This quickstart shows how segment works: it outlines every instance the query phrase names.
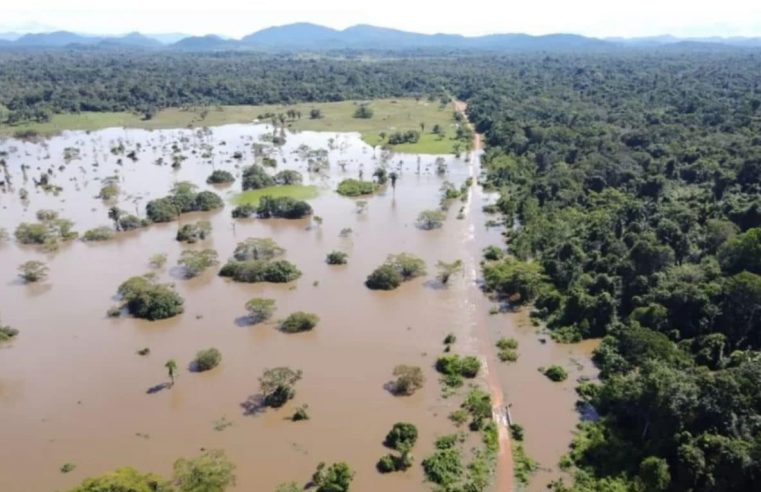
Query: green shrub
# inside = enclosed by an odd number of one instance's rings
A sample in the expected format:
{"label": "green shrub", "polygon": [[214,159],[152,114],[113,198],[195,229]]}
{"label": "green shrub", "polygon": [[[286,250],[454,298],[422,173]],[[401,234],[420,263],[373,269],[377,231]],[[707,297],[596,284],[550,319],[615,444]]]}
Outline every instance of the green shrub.
{"label": "green shrub", "polygon": [[545,376],[551,380],[555,382],[560,382],[566,380],[568,376],[567,372],[562,366],[552,365],[542,371]]}
{"label": "green shrub", "polygon": [[173,289],[170,284],[160,284],[149,278],[137,276],[129,279],[119,286],[118,292],[125,302],[128,310],[134,317],[151,320],[157,320],[172,317],[183,312],[183,299]]}
{"label": "green shrub", "polygon": [[416,426],[410,423],[399,422],[394,424],[392,428],[387,435],[384,441],[384,445],[390,448],[400,451],[407,451],[411,449],[417,441],[418,433]]}
{"label": "green shrub", "polygon": [[391,454],[387,454],[380,459],[376,465],[377,470],[381,473],[388,473],[392,472],[397,471],[396,461],[397,457]]}
{"label": "green shrub", "polygon": [[230,172],[223,170],[214,170],[209,176],[206,181],[207,183],[212,184],[222,184],[231,183],[235,181],[234,176]]}
{"label": "green shrub", "polygon": [[353,115],[354,118],[365,119],[369,119],[373,117],[374,113],[370,106],[366,104],[360,104],[355,111]]}
{"label": "green shrub", "polygon": [[263,167],[255,164],[254,165],[244,168],[242,175],[242,190],[259,189],[274,186],[275,182],[273,178],[267,174]]}
{"label": "green shrub", "polygon": [[234,280],[239,282],[254,283],[261,282],[284,283],[290,282],[300,277],[301,273],[297,267],[289,262],[284,260],[271,261],[257,260],[238,261],[230,260],[221,270],[219,275],[225,277],[230,277]]}
{"label": "green shrub", "polygon": [[231,213],[233,218],[249,218],[255,215],[257,211],[257,207],[252,204],[244,204],[238,206],[233,209]]}
{"label": "green shrub", "polygon": [[417,227],[424,230],[432,230],[442,227],[446,218],[446,213],[441,210],[435,209],[437,210],[425,210],[419,213],[416,222]]}
{"label": "green shrub", "polygon": [[332,265],[342,265],[347,263],[348,255],[347,253],[339,251],[332,251],[327,255],[326,260],[327,264]]}
{"label": "green shrub", "polygon": [[397,378],[394,383],[393,392],[398,395],[411,395],[423,386],[425,379],[421,368],[417,366],[401,365],[397,365],[393,371],[393,375]]}
{"label": "green shrub", "polygon": [[146,219],[141,219],[134,215],[129,214],[119,217],[118,222],[119,228],[121,231],[125,231],[134,230],[139,228],[148,226],[150,223],[150,221]]}
{"label": "green shrub", "polygon": [[176,235],[176,240],[181,242],[194,243],[200,240],[205,240],[210,234],[212,227],[209,221],[202,220],[195,223],[189,223],[181,226]]}
{"label": "green shrub", "polygon": [[14,329],[9,326],[4,326],[0,325],[0,342],[8,341],[18,335],[18,330]]}
{"label": "green shrub", "polygon": [[319,317],[315,314],[303,312],[296,312],[289,315],[286,319],[281,322],[279,327],[281,331],[288,333],[295,333],[313,330],[319,321]]}
{"label": "green shrub", "polygon": [[222,356],[218,349],[214,348],[210,348],[198,351],[193,362],[194,369],[201,372],[213,369],[221,362]]}
{"label": "green shrub", "polygon": [[252,260],[271,260],[280,257],[285,253],[285,249],[279,246],[275,241],[270,238],[249,238],[237,244],[233,254],[234,259],[239,261]]}
{"label": "green shrub", "polygon": [[93,241],[105,241],[113,239],[115,235],[115,231],[111,228],[106,226],[103,226],[95,228],[86,231],[81,239],[88,242]]}
{"label": "green shrub", "polygon": [[372,194],[378,189],[378,185],[371,181],[365,181],[354,179],[345,179],[338,184],[337,191],[342,196],[353,197]]}
{"label": "green shrub", "polygon": [[326,467],[324,463],[319,464],[315,473],[313,474],[312,481],[316,487],[316,492],[348,492],[353,478],[354,474],[348,464],[342,462]]}
{"label": "green shrub", "polygon": [[437,359],[435,367],[438,372],[446,376],[460,376],[468,378],[475,378],[480,370],[481,364],[480,360],[476,357],[472,356],[461,357],[455,354],[446,354]]}
{"label": "green shrub", "polygon": [[275,184],[280,185],[288,185],[301,184],[303,180],[302,174],[297,171],[293,170],[284,170],[275,174],[274,178]]}
{"label": "green shrub", "polygon": [[296,371],[288,367],[277,367],[272,369],[267,369],[259,380],[260,384],[260,392],[265,405],[275,408],[279,408],[295,396],[294,384],[302,378],[302,371]]}
{"label": "green shrub", "polygon": [[375,269],[366,279],[365,284],[368,288],[375,290],[392,290],[400,286],[403,280],[402,275],[391,265],[385,264]]}
{"label": "green shrub", "polygon": [[42,261],[30,260],[19,266],[19,275],[24,282],[31,283],[43,280],[47,277],[48,268]]}
{"label": "green shrub", "polygon": [[276,305],[276,301],[274,299],[266,298],[255,298],[248,301],[245,306],[249,313],[249,316],[253,323],[259,323],[270,319],[274,313]]}
{"label": "green shrub", "polygon": [[308,405],[302,405],[296,409],[294,413],[291,418],[292,421],[298,421],[309,420],[309,416],[307,411],[308,409]]}
{"label": "green shrub", "polygon": [[432,456],[423,460],[422,465],[427,479],[432,482],[444,487],[455,484],[464,475],[464,468],[460,451],[456,448],[438,449]]}
{"label": "green shrub", "polygon": [[307,202],[289,197],[285,196],[279,197],[263,196],[260,200],[256,212],[259,218],[275,218],[300,219],[313,213],[312,207]]}
{"label": "green shrub", "polygon": [[178,264],[183,268],[185,277],[188,278],[192,278],[198,276],[206,269],[219,263],[217,259],[218,256],[216,251],[212,249],[205,249],[200,251],[192,250],[186,250],[182,252]]}

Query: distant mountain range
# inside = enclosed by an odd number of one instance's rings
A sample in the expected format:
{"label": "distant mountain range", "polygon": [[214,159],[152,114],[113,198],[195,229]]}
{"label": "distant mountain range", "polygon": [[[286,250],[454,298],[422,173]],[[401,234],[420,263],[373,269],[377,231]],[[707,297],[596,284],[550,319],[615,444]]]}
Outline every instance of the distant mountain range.
{"label": "distant mountain range", "polygon": [[667,35],[654,37],[601,39],[572,34],[553,34],[536,36],[524,34],[498,34],[470,37],[452,34],[425,34],[367,25],[357,25],[341,30],[309,23],[295,23],[286,25],[266,28],[236,40],[215,35],[191,36],[178,33],[149,35],[135,32],[120,36],[93,36],[64,31],[28,34],[12,33],[0,33],[0,49],[67,48],[85,47],[89,48],[200,51],[250,50],[279,51],[362,50],[398,50],[421,49],[476,50],[508,52],[543,51],[604,51],[631,48],[685,47],[695,49],[724,47],[761,48],[761,37],[699,38],[679,38]]}

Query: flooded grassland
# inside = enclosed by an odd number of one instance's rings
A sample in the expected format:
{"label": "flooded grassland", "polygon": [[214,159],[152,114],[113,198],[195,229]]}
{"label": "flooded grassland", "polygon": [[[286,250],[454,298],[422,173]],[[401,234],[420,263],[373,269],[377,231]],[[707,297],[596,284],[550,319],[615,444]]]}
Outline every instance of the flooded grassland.
{"label": "flooded grassland", "polygon": [[[140,130],[108,129],[90,133],[70,132],[36,143],[6,138],[0,145],[10,179],[0,196],[0,226],[11,234],[21,222],[35,222],[38,209],[51,209],[74,222],[76,231],[111,225],[107,210],[113,205],[144,218],[147,201],[166,195],[177,181],[188,181],[221,195],[227,203],[223,210],[182,215],[180,220],[123,233],[106,242],[69,241],[52,254],[9,240],[0,246],[0,314],[2,322],[21,331],[16,338],[0,346],[0,490],[14,492],[65,490],[84,479],[124,465],[168,475],[175,458],[196,455],[203,449],[224,449],[236,466],[237,490],[273,490],[278,483],[294,480],[305,484],[319,462],[347,461],[356,472],[354,491],[414,491],[427,489],[419,462],[432,452],[435,437],[455,431],[447,416],[460,404],[461,397],[444,398],[433,365],[448,332],[457,336],[454,352],[481,355],[501,384],[514,419],[526,427],[528,453],[547,468],[556,466],[578,418],[574,411],[573,377],[559,387],[537,372],[537,367],[556,362],[576,371],[570,360],[579,360],[588,371],[587,348],[545,344],[513,314],[487,315],[491,304],[477,288],[481,247],[501,243],[499,228],[486,229],[482,206],[493,198],[474,186],[467,202],[454,201],[442,228],[425,232],[414,225],[420,211],[438,208],[444,180],[458,187],[470,176],[477,176],[477,161],[441,156],[446,173],[440,176],[435,156],[385,155],[362,142],[357,134],[289,133],[282,147],[266,141],[267,125],[230,125],[204,130]],[[303,173],[305,184],[318,186],[319,195],[309,201],[322,223],[311,219],[231,219],[232,199],[240,189],[240,180],[225,188],[205,183],[212,170],[228,170],[240,179],[241,168],[257,160],[256,153],[272,156],[280,169],[293,169]],[[215,248],[222,262],[231,256],[237,243],[251,237],[270,237],[286,250],[285,257],[302,271],[302,277],[288,284],[242,284],[219,277],[215,267],[192,279],[184,279],[175,265],[183,249]],[[150,271],[149,257],[165,252],[168,266],[157,271],[160,281],[172,282],[185,301],[185,313],[160,322],[107,316],[119,285],[127,278]],[[294,399],[281,409],[250,416],[242,404],[258,391],[258,378],[266,368],[287,366],[304,371]],[[429,274],[390,292],[371,291],[363,285],[366,276],[392,253],[410,252],[426,260]],[[401,421],[415,423],[420,434],[414,453],[416,465],[406,472],[381,475],[375,469],[376,460],[388,452],[381,443],[393,423]],[[277,300],[276,320],[298,310],[316,313],[321,319],[314,331],[290,335],[277,331],[273,322],[250,326],[243,322],[246,301],[258,296]],[[380,164],[400,174],[395,186],[360,200],[342,197],[334,191],[339,180],[363,174],[366,180]],[[420,365],[427,383],[411,397],[395,397],[385,389],[397,364]],[[495,362],[487,337],[513,336],[520,341],[520,359],[511,365]],[[179,225],[201,219],[212,222],[211,238],[189,246],[174,239]],[[197,350],[215,346],[222,354],[222,364],[210,371],[195,374],[187,369]],[[50,272],[46,280],[26,285],[18,279],[18,265],[32,259],[46,262]],[[435,280],[435,262],[462,259],[466,268],[444,287]],[[174,388],[148,393],[167,380],[164,362],[176,358],[180,368]],[[119,185],[119,196],[109,203],[96,196],[109,176]],[[334,250],[347,252],[348,265],[326,265],[326,254]],[[309,404],[309,421],[290,422],[294,408]],[[58,194],[33,184],[47,170]],[[68,461],[78,466],[64,475],[58,469]],[[151,348],[147,357],[135,353],[143,347]]]}

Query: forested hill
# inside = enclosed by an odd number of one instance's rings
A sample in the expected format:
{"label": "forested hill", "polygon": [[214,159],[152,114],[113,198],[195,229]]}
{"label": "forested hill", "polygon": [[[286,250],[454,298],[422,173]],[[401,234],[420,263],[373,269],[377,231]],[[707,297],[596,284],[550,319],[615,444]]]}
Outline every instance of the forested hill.
{"label": "forested hill", "polygon": [[595,357],[602,374],[602,384],[581,383],[578,394],[597,409],[602,420],[586,424],[565,465],[577,464],[575,491],[671,491],[724,492],[757,490],[761,479],[761,214],[761,96],[759,89],[760,58],[685,56],[670,58],[549,58],[511,62],[485,87],[469,86],[470,116],[487,139],[487,183],[503,193],[498,207],[508,222],[517,225],[506,240],[511,256],[485,264],[486,286],[516,302],[530,303],[558,340],[605,337]]}

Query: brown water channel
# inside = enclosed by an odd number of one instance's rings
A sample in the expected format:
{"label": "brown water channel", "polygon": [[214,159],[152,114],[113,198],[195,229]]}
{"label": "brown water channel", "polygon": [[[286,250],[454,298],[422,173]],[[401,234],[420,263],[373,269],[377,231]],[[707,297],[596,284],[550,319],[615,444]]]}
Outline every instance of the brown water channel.
{"label": "brown water channel", "polygon": [[[548,468],[556,466],[578,418],[574,411],[573,378],[561,386],[547,381],[536,368],[558,362],[577,374],[589,370],[588,347],[544,345],[519,314],[487,315],[490,303],[476,287],[481,247],[502,242],[499,229],[485,229],[481,205],[493,199],[475,186],[462,219],[457,218],[461,202],[453,203],[443,229],[422,232],[413,225],[420,210],[437,208],[444,179],[458,186],[477,171],[477,164],[445,155],[447,175],[437,176],[434,157],[396,154],[385,160],[389,169],[401,172],[397,185],[369,198],[365,212],[358,213],[356,201],[332,192],[340,179],[372,174],[382,155],[360,141],[358,134],[290,133],[283,148],[265,144],[281,168],[297,169],[322,191],[310,203],[324,222],[269,220],[232,221],[230,204],[216,213],[183,215],[182,222],[203,218],[212,221],[212,238],[191,248],[215,247],[223,261],[231,255],[236,243],[250,237],[271,237],[287,250],[286,257],[304,272],[300,279],[289,285],[233,283],[217,276],[215,268],[192,280],[181,279],[172,269],[185,245],[175,241],[176,222],[123,234],[108,243],[71,242],[52,255],[10,241],[0,247],[0,320],[21,331],[14,341],[0,346],[0,490],[9,492],[62,491],[89,477],[124,465],[169,476],[173,461],[182,456],[196,456],[204,449],[222,448],[237,465],[237,490],[270,490],[283,481],[307,482],[318,462],[347,461],[356,472],[353,491],[428,491],[419,465],[404,473],[381,475],[374,470],[377,459],[387,452],[381,441],[395,421],[416,423],[421,434],[414,452],[417,463],[432,451],[435,437],[455,431],[447,416],[462,398],[442,398],[433,364],[447,332],[457,334],[457,353],[482,355],[500,381],[515,420],[526,426],[528,453]],[[11,233],[21,221],[33,222],[37,209],[53,209],[74,222],[78,231],[109,224],[106,205],[97,197],[103,177],[119,175],[119,207],[143,215],[146,201],[166,194],[174,182],[186,179],[229,198],[240,185],[217,189],[204,183],[213,168],[241,174],[234,152],[241,152],[243,164],[254,162],[252,147],[269,128],[265,126],[229,125],[205,131],[179,130],[152,131],[112,129],[89,133],[69,132],[42,142],[0,141],[14,189],[0,194],[0,226]],[[169,260],[159,279],[173,282],[185,301],[185,314],[160,322],[105,317],[121,281],[149,271],[148,257],[165,252]],[[258,391],[258,378],[264,369],[284,365],[303,370],[295,399],[283,409],[245,416],[241,403]],[[314,332],[294,335],[279,333],[272,324],[243,326],[235,320],[245,314],[244,302],[260,295],[277,299],[276,319],[298,310],[314,312],[322,319]],[[410,252],[426,259],[430,274],[387,294],[364,288],[363,279],[391,253]],[[384,390],[395,364],[422,365],[428,381],[413,397],[394,397]],[[513,336],[520,341],[520,361],[509,365],[494,362],[484,335]],[[50,268],[48,280],[27,286],[16,280],[18,264],[31,259],[44,260]],[[213,346],[223,353],[221,366],[203,374],[186,370],[197,350]],[[463,260],[467,269],[444,289],[434,280],[435,262]],[[298,150],[300,146],[328,149],[329,169],[310,174]],[[164,362],[176,358],[181,368],[175,388],[147,395],[147,389],[166,381]],[[31,179],[54,167],[54,183],[64,188],[56,197],[34,187]],[[348,266],[325,265],[325,254],[336,249],[350,253]],[[311,420],[295,423],[286,419],[300,404],[308,404]],[[188,158],[177,171],[168,166],[173,144]],[[137,154],[137,162],[109,151],[120,143]],[[533,482],[538,491],[557,471],[546,471]],[[64,164],[64,148],[78,147],[79,157]],[[78,467],[64,475],[58,468],[69,461]],[[20,187],[30,191],[26,204],[18,198]],[[148,346],[152,352],[144,358],[134,352]],[[222,417],[233,425],[214,430]],[[347,238],[339,234],[344,227],[353,229]],[[27,182],[20,166],[27,165]]]}

